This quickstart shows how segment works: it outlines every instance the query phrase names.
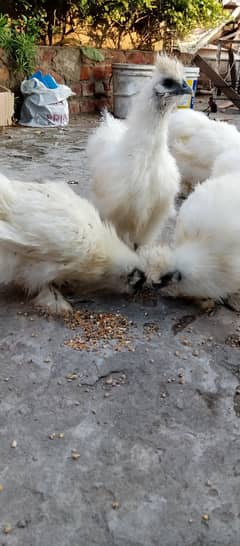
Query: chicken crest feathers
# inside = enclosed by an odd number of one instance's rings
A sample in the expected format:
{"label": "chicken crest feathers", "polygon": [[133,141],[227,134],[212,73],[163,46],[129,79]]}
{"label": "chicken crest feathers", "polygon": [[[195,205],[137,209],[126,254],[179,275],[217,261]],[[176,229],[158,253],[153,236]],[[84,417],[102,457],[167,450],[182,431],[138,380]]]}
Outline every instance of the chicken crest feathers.
{"label": "chicken crest feathers", "polygon": [[175,57],[170,57],[163,53],[164,54],[158,54],[156,60],[155,67],[157,71],[161,74],[174,79],[175,80],[177,79],[182,80],[184,77],[184,68],[182,63]]}

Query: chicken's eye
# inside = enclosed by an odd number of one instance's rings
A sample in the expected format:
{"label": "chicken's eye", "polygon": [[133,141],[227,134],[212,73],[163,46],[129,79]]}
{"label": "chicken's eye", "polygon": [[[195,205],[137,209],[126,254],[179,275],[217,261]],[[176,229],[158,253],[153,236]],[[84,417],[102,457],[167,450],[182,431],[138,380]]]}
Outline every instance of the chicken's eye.
{"label": "chicken's eye", "polygon": [[168,88],[172,88],[174,87],[176,83],[174,79],[170,78],[165,78],[163,82],[163,85]]}

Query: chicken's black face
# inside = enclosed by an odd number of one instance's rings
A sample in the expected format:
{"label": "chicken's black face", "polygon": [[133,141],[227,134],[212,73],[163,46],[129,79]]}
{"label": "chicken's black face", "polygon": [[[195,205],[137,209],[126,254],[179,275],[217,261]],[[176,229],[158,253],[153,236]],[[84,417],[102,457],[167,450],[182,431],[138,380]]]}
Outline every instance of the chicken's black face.
{"label": "chicken's black face", "polygon": [[167,77],[165,76],[160,78],[160,80],[155,84],[154,89],[155,96],[160,100],[163,98],[171,100],[180,95],[188,94],[192,94],[192,90],[184,79],[180,80],[172,77]]}
{"label": "chicken's black face", "polygon": [[128,285],[129,288],[131,292],[135,293],[141,289],[146,280],[146,276],[144,272],[138,268],[134,268],[128,275],[127,281]]}
{"label": "chicken's black face", "polygon": [[174,284],[178,283],[182,281],[182,274],[178,271],[173,271],[175,272],[170,272],[166,274],[161,277],[160,278],[158,283],[153,283],[153,287],[162,290],[160,289],[164,288],[170,284]]}

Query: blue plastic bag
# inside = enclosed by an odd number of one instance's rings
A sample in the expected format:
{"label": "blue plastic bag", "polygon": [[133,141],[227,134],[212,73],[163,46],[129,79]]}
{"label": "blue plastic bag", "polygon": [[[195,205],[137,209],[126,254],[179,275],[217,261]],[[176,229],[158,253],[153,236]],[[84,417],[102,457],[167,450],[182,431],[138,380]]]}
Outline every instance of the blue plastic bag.
{"label": "blue plastic bag", "polygon": [[29,79],[33,79],[34,78],[39,80],[46,88],[51,89],[55,89],[59,86],[58,85],[54,78],[49,74],[43,75],[41,71],[39,71],[41,70],[37,71],[32,75],[31,75]]}

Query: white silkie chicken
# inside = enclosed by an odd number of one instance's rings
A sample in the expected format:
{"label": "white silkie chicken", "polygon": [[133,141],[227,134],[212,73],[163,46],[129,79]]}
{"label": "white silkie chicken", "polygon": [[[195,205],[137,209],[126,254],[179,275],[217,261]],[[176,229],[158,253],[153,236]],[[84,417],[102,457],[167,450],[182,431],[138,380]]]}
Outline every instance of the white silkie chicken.
{"label": "white silkie chicken", "polygon": [[158,59],[152,76],[134,99],[128,116],[125,121],[116,120],[106,112],[100,125],[90,137],[88,143],[88,152],[89,164],[92,177],[93,200],[99,210],[102,217],[111,221],[115,226],[119,236],[133,246],[139,246],[155,239],[159,234],[166,220],[174,211],[174,205],[175,197],[179,189],[180,177],[176,163],[169,151],[167,142],[169,113],[177,102],[177,96],[191,92],[183,77],[184,71],[182,64],[176,59],[161,55]]}
{"label": "white silkie chicken", "polygon": [[145,261],[145,268],[148,280],[153,282],[161,288],[167,285],[171,288],[172,295],[193,297],[199,299],[212,299],[216,301],[231,297],[232,302],[235,301],[235,307],[239,305],[240,281],[240,180],[236,172],[216,178],[210,178],[202,184],[197,186],[193,193],[189,196],[180,209],[176,225],[173,248],[167,247],[148,247],[140,249],[141,258]]}
{"label": "white silkie chicken", "polygon": [[235,171],[237,177],[240,172],[240,144],[237,148],[237,146],[233,149],[225,152],[221,155],[217,157],[213,165],[212,172],[212,176],[215,177],[221,176],[227,174],[234,173]]}
{"label": "white silkie chicken", "polygon": [[63,297],[57,288],[67,282],[76,284],[80,288],[86,286],[108,289],[113,291],[130,293],[143,284],[145,276],[140,267],[140,261],[136,253],[120,240],[112,226],[101,221],[98,211],[86,199],[82,199],[65,184],[48,182],[43,184],[11,181],[0,174],[0,285],[14,284],[20,286],[30,295],[35,297],[33,304],[46,308],[51,312],[59,314],[71,310],[71,306]]}
{"label": "white silkie chicken", "polygon": [[216,160],[231,149],[240,149],[240,134],[235,126],[226,122],[211,120],[204,113],[188,109],[181,109],[170,114],[169,123],[169,144],[170,150],[176,161],[182,177],[182,188],[188,192],[194,185],[207,179],[212,173],[213,166]]}

